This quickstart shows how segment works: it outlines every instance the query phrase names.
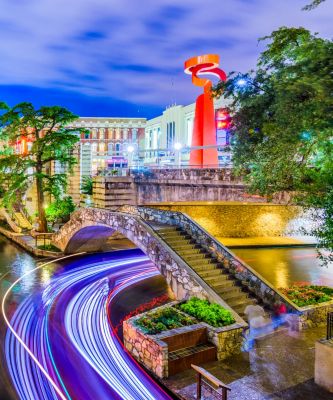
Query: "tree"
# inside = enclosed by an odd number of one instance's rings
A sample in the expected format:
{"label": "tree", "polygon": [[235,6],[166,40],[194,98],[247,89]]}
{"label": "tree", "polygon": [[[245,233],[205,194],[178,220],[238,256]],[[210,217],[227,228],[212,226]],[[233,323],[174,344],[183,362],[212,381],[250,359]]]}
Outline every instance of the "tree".
{"label": "tree", "polygon": [[260,55],[256,70],[245,74],[232,73],[226,83],[220,82],[215,89],[215,95],[220,95],[224,90],[224,96],[231,100],[230,111],[233,117],[234,161],[236,171],[244,175],[252,191],[272,197],[277,192],[286,191],[292,194],[295,203],[307,207],[315,207],[321,213],[322,223],[315,231],[323,247],[333,250],[333,228],[332,224],[333,208],[333,96],[333,42],[319,38],[303,28],[289,28],[283,27],[262,39],[270,41],[265,51]]}
{"label": "tree", "polygon": [[91,176],[84,176],[82,180],[81,189],[82,193],[88,195],[92,195],[93,193],[93,180]]}
{"label": "tree", "polygon": [[[47,222],[45,214],[45,193],[56,199],[60,199],[66,189],[67,175],[76,161],[72,153],[74,147],[79,138],[77,133],[85,130],[66,127],[78,117],[66,109],[58,106],[48,107],[44,106],[37,109],[30,103],[21,103],[11,108],[4,103],[0,103],[0,141],[3,145],[0,154],[0,186],[6,188],[2,201],[5,206],[13,205],[34,181],[37,191],[37,204],[39,223],[39,231],[47,232]],[[50,165],[53,161],[59,163],[64,172],[58,173],[51,173]]]}
{"label": "tree", "polygon": [[48,206],[47,207],[45,211],[47,221],[54,225],[54,223],[61,220],[61,221],[65,222],[69,219],[70,215],[75,209],[75,205],[73,201],[72,197],[68,196],[65,197],[61,199],[58,199],[53,202]]}

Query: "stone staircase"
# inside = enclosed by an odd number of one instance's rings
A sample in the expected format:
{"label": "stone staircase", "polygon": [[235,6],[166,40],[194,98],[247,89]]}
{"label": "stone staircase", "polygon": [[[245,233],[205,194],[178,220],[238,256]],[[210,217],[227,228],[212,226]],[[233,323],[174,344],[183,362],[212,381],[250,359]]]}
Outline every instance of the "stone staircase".
{"label": "stone staircase", "polygon": [[21,211],[15,211],[13,215],[18,224],[21,228],[26,230],[30,230],[33,228],[31,224]]}
{"label": "stone staircase", "polygon": [[160,225],[154,227],[157,232],[170,247],[198,274],[225,302],[245,320],[244,311],[247,305],[254,305],[258,301],[250,295],[238,280],[229,274],[221,262],[220,263],[198,243],[194,241],[190,235],[183,231],[179,227],[173,226]]}

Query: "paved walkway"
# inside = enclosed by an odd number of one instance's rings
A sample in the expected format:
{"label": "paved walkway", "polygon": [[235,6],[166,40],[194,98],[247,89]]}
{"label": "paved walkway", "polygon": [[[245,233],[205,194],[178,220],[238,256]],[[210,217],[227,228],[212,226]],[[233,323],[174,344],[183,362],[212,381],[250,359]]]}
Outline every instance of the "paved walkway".
{"label": "paved walkway", "polygon": [[[317,339],[325,336],[325,328],[317,328],[297,333],[289,333],[287,329],[257,341],[255,348],[248,353],[243,353],[223,361],[207,363],[202,366],[225,383],[229,385],[232,390],[228,396],[228,400],[315,400],[333,400],[333,395],[317,386],[314,382],[314,346]],[[189,370],[172,377],[165,381],[167,385],[184,399],[189,400],[196,399],[195,371]]]}

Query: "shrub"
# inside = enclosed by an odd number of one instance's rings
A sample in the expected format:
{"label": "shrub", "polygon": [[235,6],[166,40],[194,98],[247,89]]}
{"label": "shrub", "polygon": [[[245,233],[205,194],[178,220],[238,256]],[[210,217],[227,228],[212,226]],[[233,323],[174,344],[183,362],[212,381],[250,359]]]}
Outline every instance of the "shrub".
{"label": "shrub", "polygon": [[148,312],[142,317],[135,321],[136,325],[143,329],[146,333],[151,334],[156,334],[166,330],[177,328],[183,326],[187,326],[192,324],[195,322],[192,318],[185,316],[176,309],[172,307],[167,307],[154,311]]}
{"label": "shrub", "polygon": [[235,322],[232,313],[228,310],[217,304],[208,302],[207,300],[201,300],[195,297],[193,297],[188,301],[184,303],[179,306],[182,311],[196,318],[197,320],[205,322],[214,327],[220,327],[224,326],[229,325]]}
{"label": "shrub", "polygon": [[307,285],[294,285],[288,288],[280,288],[279,290],[298,306],[300,307],[317,304],[324,302],[329,301],[333,299],[333,288],[325,286]]}

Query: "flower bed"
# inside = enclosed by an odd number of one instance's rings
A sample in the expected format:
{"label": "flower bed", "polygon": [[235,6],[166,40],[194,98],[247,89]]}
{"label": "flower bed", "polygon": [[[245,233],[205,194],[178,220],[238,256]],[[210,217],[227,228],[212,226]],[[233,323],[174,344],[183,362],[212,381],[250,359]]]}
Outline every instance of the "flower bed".
{"label": "flower bed", "polygon": [[333,288],[325,286],[307,285],[294,285],[288,288],[280,288],[279,290],[298,306],[303,307],[310,305],[314,305],[332,300],[333,300]]}
{"label": "flower bed", "polygon": [[195,318],[199,321],[205,322],[210,325],[214,327],[221,327],[229,325],[234,323],[235,319],[230,311],[215,303],[211,303],[207,300],[202,300],[194,297],[189,300],[179,305],[180,310],[190,315]]}
{"label": "flower bed", "polygon": [[235,321],[230,311],[217,304],[194,297],[187,301],[174,307],[167,307],[154,311],[148,312],[137,320],[135,321],[136,325],[143,329],[145,333],[152,334],[156,334],[166,330],[177,328],[194,324],[198,322],[204,322],[214,327],[222,327],[233,324]]}

